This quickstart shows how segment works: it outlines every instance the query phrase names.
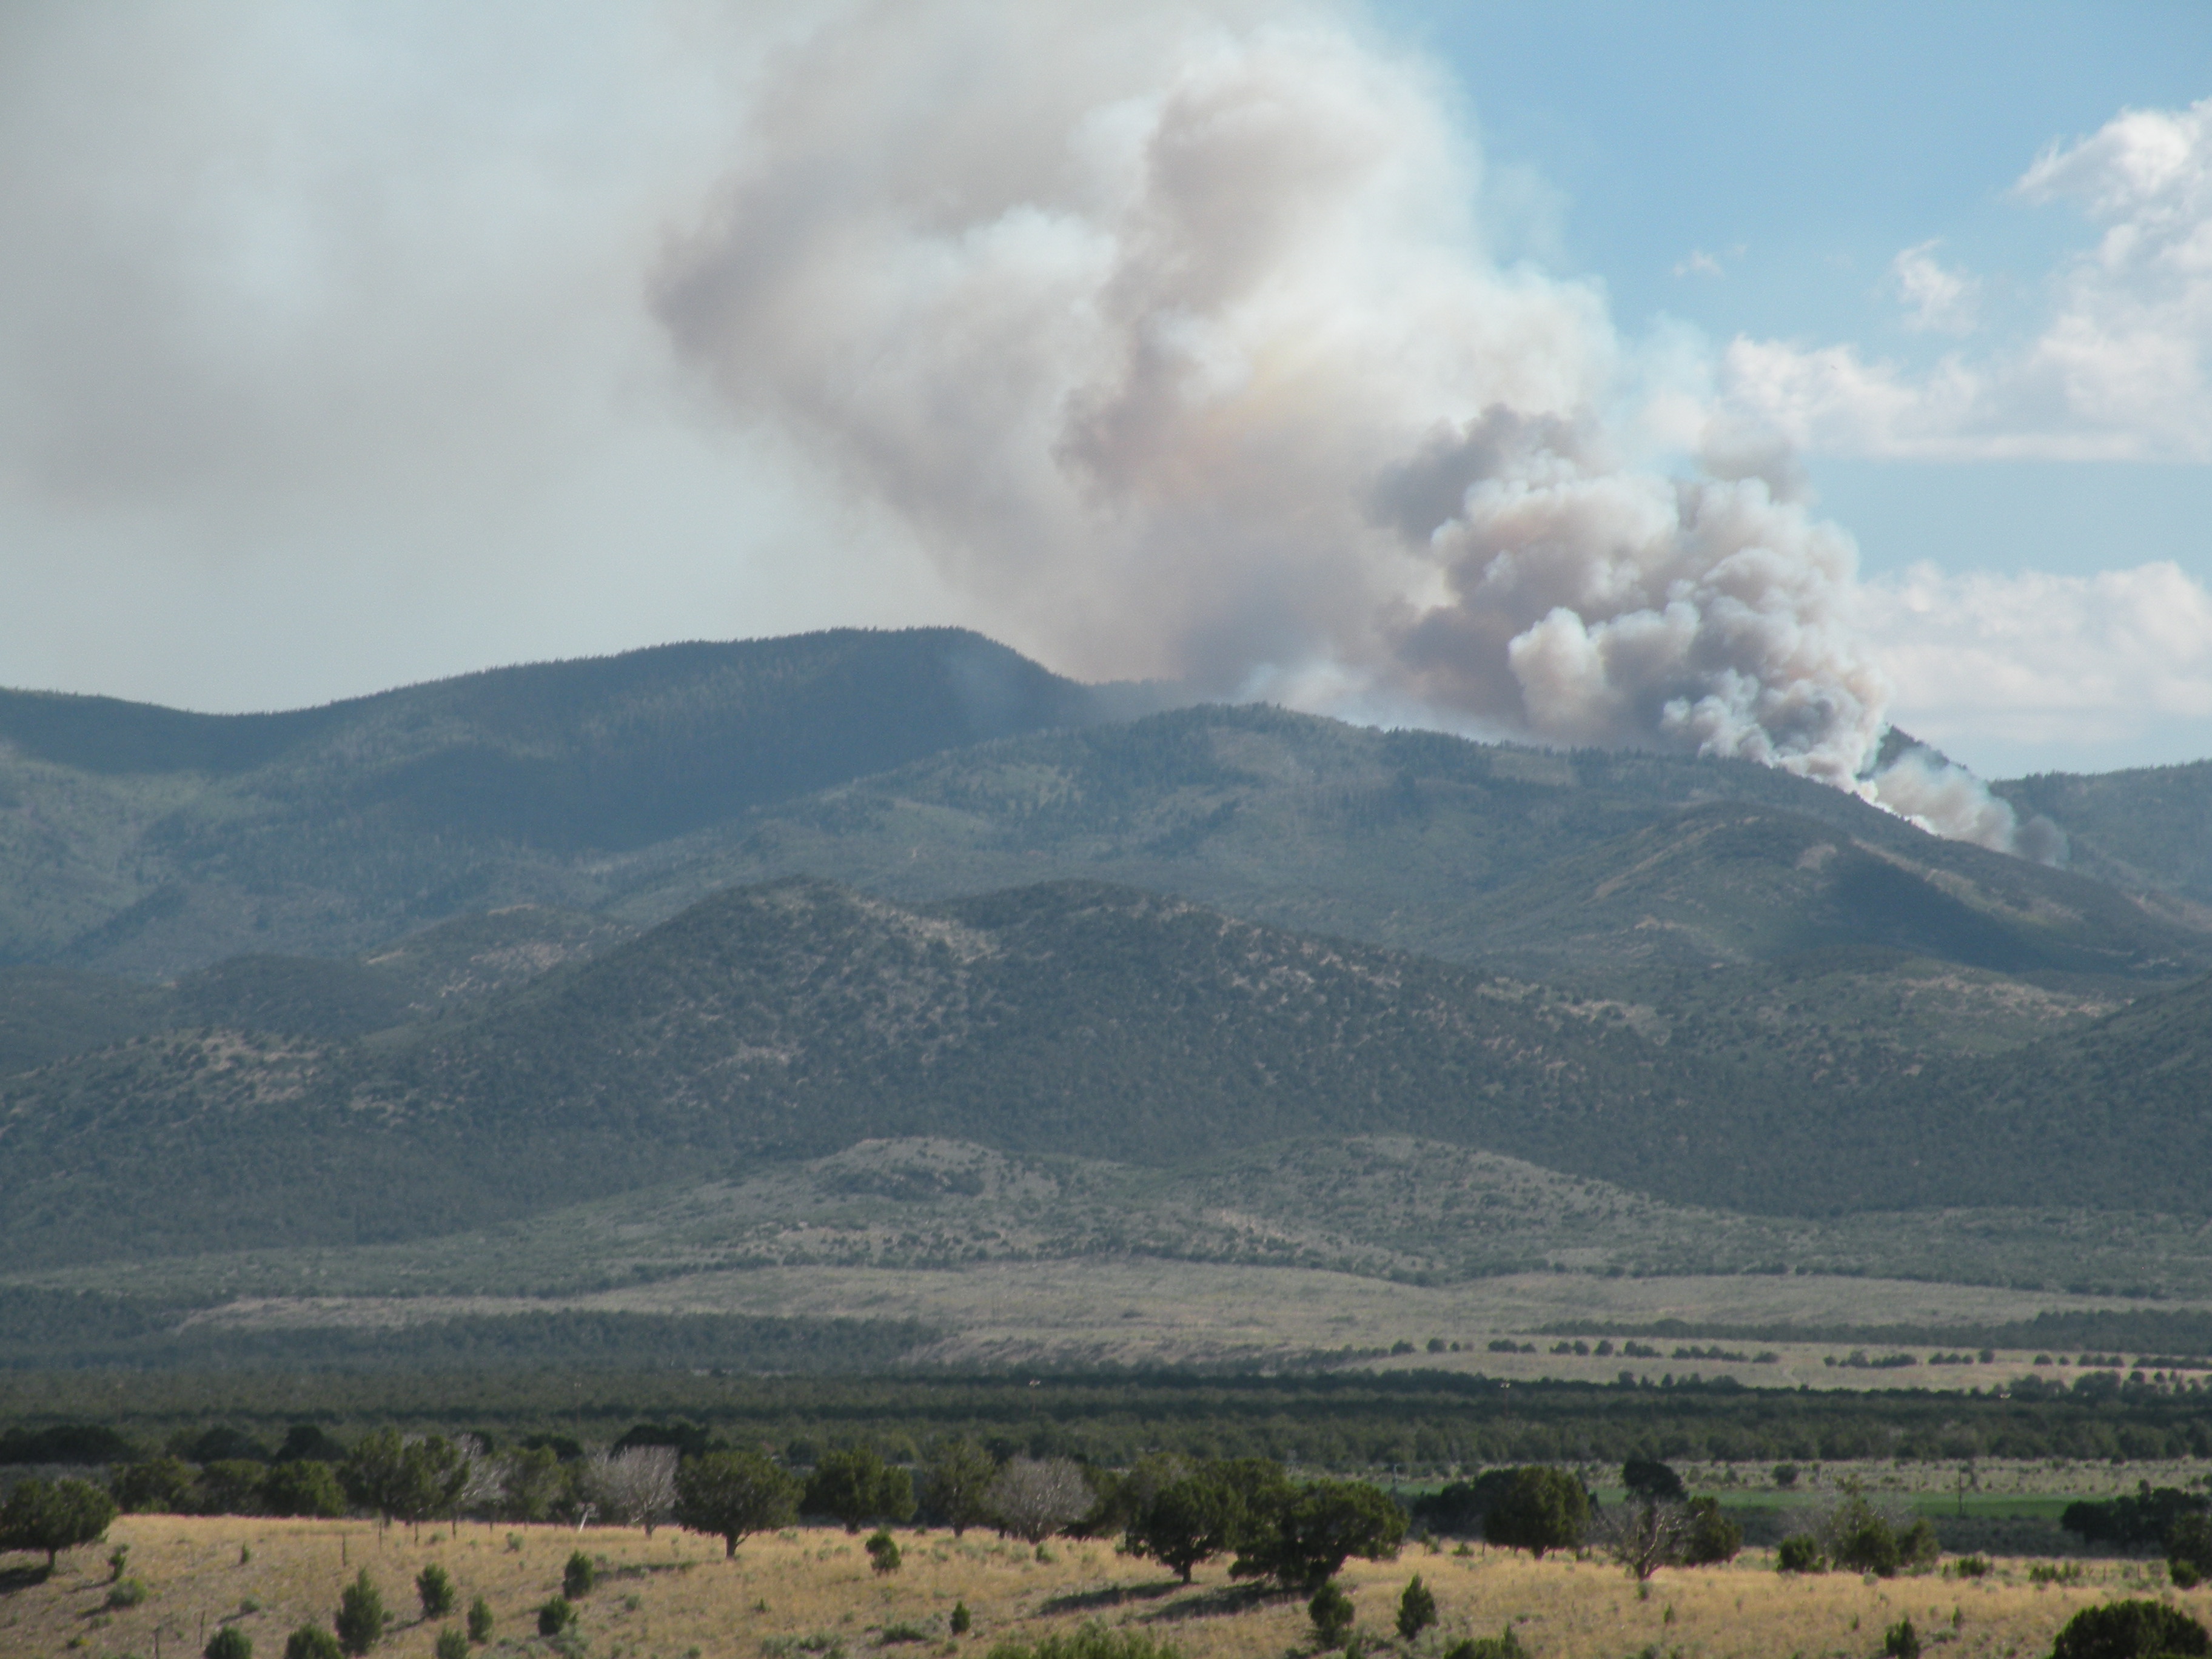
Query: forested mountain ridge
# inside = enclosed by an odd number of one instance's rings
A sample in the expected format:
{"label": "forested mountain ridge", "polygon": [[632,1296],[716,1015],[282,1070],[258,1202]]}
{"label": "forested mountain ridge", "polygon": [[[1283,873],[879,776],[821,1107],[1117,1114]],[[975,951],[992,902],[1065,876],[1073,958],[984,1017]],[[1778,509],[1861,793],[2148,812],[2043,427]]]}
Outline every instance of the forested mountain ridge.
{"label": "forested mountain ridge", "polygon": [[1546,974],[1665,962],[1698,965],[1767,960],[1843,945],[1875,945],[2004,972],[2062,972],[2172,981],[2212,965],[2212,938],[2093,879],[1929,835],[1840,791],[1749,763],[1626,751],[1546,752],[1421,732],[1379,732],[1266,707],[1205,705],[1125,723],[1022,736],[930,758],[754,812],[668,853],[607,908],[648,921],[721,886],[799,872],[828,877],[903,899],[925,901],[1054,876],[1091,878],[1180,894],[1251,919],[1466,962],[1500,960]]}
{"label": "forested mountain ridge", "polygon": [[884,1136],[945,1136],[1015,1153],[1071,1155],[1159,1166],[1289,1140],[1392,1133],[1504,1153],[1678,1202],[1771,1214],[2032,1203],[2201,1214],[2212,1129],[2203,1111],[2212,993],[2196,984],[1996,1060],[1927,1062],[1875,1042],[1748,1043],[1740,1025],[1698,1006],[1575,999],[1520,980],[1364,945],[1292,935],[1167,896],[1062,882],[917,908],[817,882],[792,880],[720,894],[656,928],[475,1003],[476,1011],[340,1043],[203,1028],[134,1039],[0,1083],[0,1249],[24,1267],[161,1252],[422,1237],[655,1183],[742,1171]]}
{"label": "forested mountain ridge", "polygon": [[[647,934],[494,1001],[481,1016],[343,1045],[194,1030],[142,1038],[10,1079],[0,1104],[0,1239],[28,1257],[126,1254],[198,1236],[202,1245],[408,1237],[759,1158],[817,1154],[877,1133],[957,1132],[988,1144],[1164,1162],[1253,1140],[1406,1122],[1467,1141],[1475,1123],[1522,1118],[1571,1098],[1613,1103],[1650,1091],[1660,1050],[1620,1019],[1441,963],[1298,939],[1156,896],[1064,884],[916,910],[817,883],[787,883],[720,895]],[[224,1206],[217,1194],[252,1190],[252,1204]]]}
{"label": "forested mountain ridge", "polygon": [[768,641],[672,645],[605,658],[493,670],[298,712],[205,716],[94,697],[0,691],[0,961],[40,961],[161,977],[247,951],[333,956],[368,947],[433,921],[509,903],[593,904],[611,862],[758,805],[997,735],[1122,716],[1162,700],[1146,688],[1081,686],[963,629],[843,630]]}

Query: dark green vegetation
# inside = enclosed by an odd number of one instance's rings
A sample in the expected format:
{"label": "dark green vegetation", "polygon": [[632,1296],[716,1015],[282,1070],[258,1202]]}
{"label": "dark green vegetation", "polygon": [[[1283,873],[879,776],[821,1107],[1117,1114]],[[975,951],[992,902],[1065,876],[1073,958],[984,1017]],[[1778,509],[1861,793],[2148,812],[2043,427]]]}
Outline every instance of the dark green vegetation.
{"label": "dark green vegetation", "polygon": [[[1778,1460],[2171,1459],[2212,1457],[2212,1424],[2199,1397],[2131,1385],[2106,1394],[2033,1400],[1901,1391],[1798,1393],[1720,1387],[1514,1383],[1442,1372],[1195,1376],[1138,1372],[1001,1376],[793,1379],[559,1370],[433,1373],[118,1372],[100,1380],[97,1429],[123,1436],[130,1456],[152,1456],[167,1444],[211,1462],[274,1457],[302,1424],[343,1443],[313,1443],[313,1458],[340,1456],[380,1425],[414,1433],[481,1434],[498,1450],[522,1443],[648,1443],[635,1425],[691,1424],[698,1432],[669,1436],[694,1448],[763,1448],[807,1468],[830,1449],[867,1445],[898,1468],[918,1467],[946,1437],[968,1438],[995,1456],[1071,1457],[1093,1468],[1128,1470],[1158,1452],[1193,1459],[1261,1457],[1311,1470],[1436,1477],[1455,1468],[1534,1463],[1619,1465],[1632,1454],[1765,1466]],[[0,1375],[0,1419],[31,1430],[86,1423],[82,1373]],[[1481,1504],[1424,1516],[1438,1532],[1480,1528]]]}
{"label": "dark green vegetation", "polygon": [[2212,1653],[2212,1640],[2201,1623],[2180,1609],[2154,1601],[2129,1600],[2085,1609],[2075,1615],[2059,1632],[2053,1647],[2053,1659],[2180,1659]]}
{"label": "dark green vegetation", "polygon": [[1497,1151],[1681,1202],[1778,1214],[2009,1203],[2203,1212],[2212,1126],[2197,1107],[2212,1086],[2212,981],[2144,998],[2100,1023],[2004,1056],[1913,1061],[1863,1051],[1851,1073],[1807,1076],[1789,1054],[1752,1048],[1692,1003],[1624,1006],[1373,947],[1318,942],[1130,890],[1064,882],[914,909],[817,883],[788,882],[723,893],[638,937],[479,1005],[477,1012],[350,1044],[204,1027],[127,1041],[0,1085],[0,1239],[21,1267],[190,1249],[364,1243],[447,1232],[690,1174],[823,1154],[872,1135],[948,1136],[1008,1151],[1161,1165],[1297,1138],[1388,1132]]}

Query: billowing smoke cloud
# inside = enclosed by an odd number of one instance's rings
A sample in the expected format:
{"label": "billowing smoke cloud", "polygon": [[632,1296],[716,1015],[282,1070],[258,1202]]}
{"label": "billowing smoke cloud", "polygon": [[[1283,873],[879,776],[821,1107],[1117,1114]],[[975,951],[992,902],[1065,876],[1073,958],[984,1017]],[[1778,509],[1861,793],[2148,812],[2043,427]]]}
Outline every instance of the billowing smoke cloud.
{"label": "billowing smoke cloud", "polygon": [[1440,90],[1419,64],[1389,56],[1329,15],[1243,23],[1232,15],[980,4],[866,8],[795,49],[770,76],[741,166],[712,219],[671,251],[657,291],[659,315],[733,408],[896,514],[1000,628],[1077,672],[1157,675],[1322,705],[1412,706],[1458,727],[1566,743],[1643,744],[1752,758],[1867,793],[1945,833],[2015,848],[2009,813],[1960,774],[1862,780],[1882,734],[1890,689],[1854,618],[1856,550],[1846,533],[1813,517],[1781,465],[1662,464],[1694,399],[1618,342],[1594,290],[1495,258],[1480,222],[1480,169]]}

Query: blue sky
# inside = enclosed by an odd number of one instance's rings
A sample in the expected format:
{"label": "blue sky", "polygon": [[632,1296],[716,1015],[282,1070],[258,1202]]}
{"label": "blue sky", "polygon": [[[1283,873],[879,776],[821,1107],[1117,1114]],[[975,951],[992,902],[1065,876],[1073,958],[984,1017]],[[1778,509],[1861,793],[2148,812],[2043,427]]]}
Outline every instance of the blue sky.
{"label": "blue sky", "polygon": [[1415,0],[723,4],[148,3],[120,15],[54,3],[0,13],[0,681],[222,709],[291,706],[496,663],[848,623],[965,623],[1082,676],[1167,674],[1336,713],[1543,740],[1692,744],[1842,778],[1892,720],[1991,775],[2212,756],[2212,7],[2185,5],[1417,3]]}
{"label": "blue sky", "polygon": [[[1550,264],[1602,277],[1624,329],[1680,319],[1719,342],[1742,332],[1817,343],[1854,341],[1882,356],[1924,363],[1954,341],[1910,331],[1885,276],[1899,252],[1939,238],[1942,256],[1979,272],[1994,292],[1989,331],[2027,335],[2042,321],[2051,273],[2095,234],[2069,205],[2021,202],[2011,187],[2044,149],[2093,133],[2125,107],[2182,107],[2212,93],[2212,7],[2194,3],[1685,3],[1660,7],[1577,0],[1452,5],[1377,0],[1377,21],[1449,66],[1491,162],[1541,180],[1553,218],[1530,251]],[[1949,565],[2082,572],[2164,557],[2212,578],[2212,468],[2199,465],[1881,462],[1814,454],[1807,460],[1826,508],[1855,530],[1870,573],[1929,559]],[[1682,269],[1699,252],[1721,269]]]}

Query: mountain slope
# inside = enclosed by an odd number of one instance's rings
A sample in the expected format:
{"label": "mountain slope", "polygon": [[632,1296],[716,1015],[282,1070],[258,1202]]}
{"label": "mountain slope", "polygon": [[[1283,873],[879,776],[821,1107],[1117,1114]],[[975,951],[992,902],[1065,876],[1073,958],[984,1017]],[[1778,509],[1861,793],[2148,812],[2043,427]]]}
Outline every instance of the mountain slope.
{"label": "mountain slope", "polygon": [[0,1241],[25,1261],[279,1242],[350,1242],[416,1236],[768,1157],[817,1154],[881,1133],[952,1133],[1001,1147],[1113,1157],[1158,1164],[1261,1140],[1396,1127],[1467,1144],[1553,1145],[1547,1119],[1583,1125],[1682,1086],[1661,1050],[1611,1010],[1571,1006],[1464,969],[1283,935],[1172,899],[1062,884],[916,911],[813,883],[725,894],[586,963],[558,970],[460,1029],[434,1025],[350,1046],[192,1030],[142,1039],[9,1080],[0,1100]]}
{"label": "mountain slope", "polygon": [[2045,774],[1998,783],[1991,787],[2025,813],[2044,813],[2067,832],[2071,843],[2070,861],[2079,872],[2127,890],[2169,896],[2197,907],[2212,907],[2212,761],[2094,775]]}
{"label": "mountain slope", "polygon": [[1392,1133],[1497,1152],[1679,1202],[1770,1215],[2029,1203],[2202,1215],[2212,1206],[2197,1172],[2212,1156],[2212,1115],[2202,1110],[2212,1036],[2212,989],[2193,985],[1994,1060],[1931,1062],[1858,1033],[1808,1029],[1781,1042],[1710,1003],[1582,1000],[1480,970],[1258,927],[1181,900],[1090,884],[1053,883],[934,907],[904,907],[824,884],[793,881],[725,893],[635,939],[487,1000],[477,1018],[434,1021],[340,1044],[200,1028],[139,1039],[0,1082],[0,1249],[24,1266],[161,1252],[423,1237],[644,1186],[740,1171],[886,1136],[945,1136],[1020,1154],[1075,1155],[1164,1168],[1289,1139]]}
{"label": "mountain slope", "polygon": [[0,692],[0,959],[45,960],[160,976],[246,951],[331,955],[362,949],[429,921],[507,902],[592,903],[609,860],[772,801],[999,735],[1113,717],[1143,703],[1143,689],[1077,686],[977,635],[948,629],[889,633],[848,630],[762,641],[669,646],[603,659],[495,670],[286,714],[209,716],[86,697]]}
{"label": "mountain slope", "polygon": [[217,1027],[286,1037],[343,1038],[458,1012],[485,998],[516,989],[565,963],[588,957],[630,936],[636,929],[611,919],[538,906],[519,906],[434,925],[362,957],[334,959],[267,955],[234,957],[161,986],[68,969],[24,966],[0,969],[0,1077],[127,1040],[184,1027]]}
{"label": "mountain slope", "polygon": [[665,854],[610,908],[635,920],[653,920],[722,885],[803,872],[923,901],[1049,877],[1086,877],[1180,894],[1255,920],[1463,961],[1521,960],[1584,970],[1661,959],[1700,963],[1761,960],[1844,944],[1888,945],[1970,966],[2172,979],[2212,966],[2212,936],[2145,911],[2118,892],[2073,874],[1931,836],[1839,791],[1750,763],[1629,752],[1542,752],[1423,732],[1382,732],[1266,708],[1211,706],[1111,726],[1024,737],[945,755],[767,809]]}

